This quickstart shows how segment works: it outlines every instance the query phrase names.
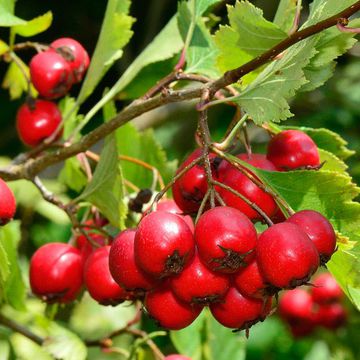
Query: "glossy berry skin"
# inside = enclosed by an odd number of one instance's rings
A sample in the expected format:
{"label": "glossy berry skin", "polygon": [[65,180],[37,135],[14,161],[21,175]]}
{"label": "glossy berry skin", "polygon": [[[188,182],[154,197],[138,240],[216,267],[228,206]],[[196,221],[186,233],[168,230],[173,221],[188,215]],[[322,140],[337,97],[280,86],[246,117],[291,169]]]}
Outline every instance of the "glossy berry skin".
{"label": "glossy berry skin", "polygon": [[201,305],[208,305],[208,304],[221,301],[221,300],[228,290],[230,286],[230,278],[223,274],[216,273],[208,269],[201,261],[198,255],[196,253],[190,262],[179,275],[176,276],[171,279],[171,288],[178,299],[187,303]]}
{"label": "glossy berry skin", "polygon": [[318,304],[328,304],[340,301],[343,297],[343,292],[333,276],[328,273],[321,273],[313,282],[313,286],[311,289],[312,300]]}
{"label": "glossy berry skin", "polygon": [[347,314],[342,304],[338,303],[331,303],[333,304],[320,305],[318,310],[317,317],[317,324],[331,330],[335,330],[345,325],[347,318]]}
{"label": "glossy berry skin", "polygon": [[312,167],[316,167],[320,165],[320,159],[317,147],[313,140],[308,135],[301,131],[297,130],[284,130],[273,137],[268,144],[267,157],[279,170],[286,171],[301,168]]}
{"label": "glossy berry skin", "polygon": [[83,283],[83,262],[80,251],[76,248],[68,244],[55,242],[44,245],[37,250],[32,257],[30,263],[30,282],[33,293],[44,301],[50,303],[68,303],[74,300],[80,291]]}
{"label": "glossy berry skin", "polygon": [[293,288],[308,282],[312,274],[317,270],[320,261],[318,253],[315,246],[308,236],[304,233],[300,227],[291,223],[286,222],[274,225],[267,229],[259,236],[257,245],[256,254],[259,267],[261,272],[268,283],[276,288]]}
{"label": "glossy berry skin", "polygon": [[237,271],[243,266],[249,263],[254,256],[254,251],[257,240],[257,235],[255,227],[247,217],[237,209],[224,206],[220,206],[207,211],[200,217],[195,229],[195,240],[199,253],[200,259],[212,270],[227,273],[232,273]]}
{"label": "glossy berry skin", "polygon": [[87,52],[81,44],[77,41],[71,38],[59,38],[51,43],[50,46],[51,47],[58,51],[60,50],[60,54],[63,54],[65,58],[69,64],[74,77],[74,82],[80,82],[82,79],[89,65],[90,61],[89,56]]}
{"label": "glossy berry skin", "polygon": [[56,104],[52,102],[43,100],[35,100],[33,107],[26,104],[24,104],[19,108],[16,119],[16,125],[19,136],[23,143],[31,147],[34,147],[38,145],[45,139],[53,134],[62,120],[62,116]]}
{"label": "glossy berry skin", "polygon": [[54,51],[49,50],[37,54],[32,59],[30,63],[30,70],[31,80],[34,86],[41,96],[47,99],[55,99],[64,96],[71,88],[73,81],[73,77],[70,66],[66,60],[61,55]]}
{"label": "glossy berry skin", "polygon": [[172,354],[167,356],[163,359],[166,360],[190,360],[192,359],[183,355],[177,354]]}
{"label": "glossy berry skin", "polygon": [[[219,182],[224,184],[235,190],[257,205],[270,217],[274,215],[277,210],[277,206],[273,198],[268,194],[262,190],[251,180],[228,162],[224,161],[220,164],[218,171],[219,175]],[[217,186],[217,190],[227,206],[233,207],[239,210],[252,220],[262,220],[262,216],[249,205],[239,197],[227,190]],[[250,158],[247,154],[239,154],[237,157],[255,167],[270,171],[276,171],[276,167],[261,154],[252,154]]]}
{"label": "glossy berry skin", "polygon": [[[186,214],[196,213],[200,206],[202,200],[207,192],[208,188],[204,164],[200,162],[189,170],[179,179],[173,184],[172,191],[174,200],[180,209]],[[177,171],[177,174],[194,160],[200,157],[202,153],[202,149],[197,149],[183,162]],[[215,154],[210,153],[209,156],[211,162],[215,159]],[[214,165],[212,167],[214,179],[216,177],[216,169]]]}
{"label": "glossy berry skin", "polygon": [[136,264],[148,274],[158,278],[179,273],[181,272],[183,268],[191,259],[194,254],[195,245],[193,235],[185,221],[175,214],[161,211],[156,211],[149,214],[142,219],[135,234],[134,251]]}
{"label": "glossy berry skin", "polygon": [[135,260],[134,251],[135,229],[128,229],[123,231],[116,236],[110,250],[109,261],[109,265],[110,271],[115,281],[125,289],[131,291],[140,296],[146,291],[154,288],[157,283],[158,282],[140,269]]}
{"label": "glossy berry skin", "polygon": [[238,291],[245,296],[253,298],[262,298],[267,295],[273,295],[270,289],[266,283],[264,278],[259,269],[256,259],[253,259],[253,261],[245,267],[241,269],[233,276],[233,282]]}
{"label": "glossy berry skin", "polygon": [[110,305],[114,306],[126,300],[131,299],[131,294],[128,293],[115,282],[110,273],[109,266],[109,258],[110,246],[105,246],[95,250],[86,261],[84,269],[84,280],[86,288],[93,299],[103,305]]}
{"label": "glossy berry skin", "polygon": [[334,230],[331,224],[323,215],[316,211],[310,210],[303,210],[294,214],[286,220],[287,221],[298,225],[309,237],[313,242],[317,249],[319,253],[321,261],[321,264],[325,264],[331,257],[336,250],[336,235]]}
{"label": "glossy berry skin", "polygon": [[146,292],[144,304],[149,315],[163,328],[171,330],[179,330],[188,326],[197,318],[201,311],[202,307],[190,305],[180,301],[176,297],[167,285],[163,284],[164,285],[154,290],[147,293]]}
{"label": "glossy berry skin", "polygon": [[7,224],[14,216],[16,211],[16,201],[14,195],[12,191],[8,186],[5,181],[3,181],[0,177],[0,226],[3,225]]}
{"label": "glossy berry skin", "polygon": [[265,299],[256,299],[244,297],[238,290],[232,287],[225,296],[223,302],[217,303],[210,305],[211,312],[215,319],[221,324],[226,327],[240,330],[247,329],[259,321],[263,321],[270,311],[271,303],[271,298]]}

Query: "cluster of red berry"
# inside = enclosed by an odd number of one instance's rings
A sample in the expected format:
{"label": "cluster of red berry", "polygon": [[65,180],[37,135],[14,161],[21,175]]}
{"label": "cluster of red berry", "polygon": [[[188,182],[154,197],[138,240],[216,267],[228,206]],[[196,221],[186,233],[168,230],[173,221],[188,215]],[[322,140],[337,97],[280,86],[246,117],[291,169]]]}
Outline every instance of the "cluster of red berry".
{"label": "cluster of red berry", "polygon": [[337,329],[345,324],[347,316],[345,309],[341,302],[343,296],[343,292],[333,277],[328,273],[323,273],[314,279],[313,284],[309,292],[304,289],[300,288],[288,291],[284,293],[279,302],[279,312],[281,317],[289,326],[294,337],[301,337],[309,335],[314,331],[316,327],[323,327],[332,330]]}
{"label": "cluster of red berry", "polygon": [[31,81],[41,97],[46,100],[36,99],[28,99],[27,103],[23,104],[18,110],[16,123],[19,136],[24,143],[30,147],[34,147],[53,134],[62,120],[61,114],[57,106],[54,102],[47,100],[56,99],[65,95],[70,89],[72,85],[81,81],[89,65],[90,60],[86,51],[80,43],[73,39],[69,38],[60,38],[51,43],[47,50],[41,52],[34,56],[30,63],[30,71]]}

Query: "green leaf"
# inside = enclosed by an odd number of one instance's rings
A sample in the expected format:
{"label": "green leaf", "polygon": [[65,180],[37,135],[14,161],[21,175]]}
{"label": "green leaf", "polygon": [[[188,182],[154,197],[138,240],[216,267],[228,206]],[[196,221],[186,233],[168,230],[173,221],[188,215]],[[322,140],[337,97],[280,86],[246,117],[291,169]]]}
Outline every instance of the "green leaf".
{"label": "green leaf", "polygon": [[142,69],[151,64],[171,58],[180,51],[183,45],[183,42],[176,23],[176,17],[173,16],[159,34],[155,38],[132,63],[114,85],[107,93],[89,112],[85,117],[84,123],[86,123],[109,101],[114,98],[117,94],[133,81]]}
{"label": "green leaf", "polygon": [[0,340],[0,360],[6,360],[10,359],[10,345],[8,341],[4,340]]}
{"label": "green leaf", "polygon": [[26,23],[26,21],[14,15],[15,1],[16,0],[0,0],[0,27],[11,27],[16,25],[20,25]]}
{"label": "green leaf", "polygon": [[118,154],[116,148],[116,137],[112,135],[107,137],[106,141],[92,179],[85,188],[81,195],[75,201],[85,200],[89,201],[99,209],[110,222],[113,226],[123,228],[123,222],[124,217],[122,204],[123,194],[122,181],[120,169],[118,165]]}
{"label": "green leaf", "polygon": [[197,17],[199,17],[205,13],[207,9],[216,4],[217,3],[218,3],[222,0],[192,0],[195,1],[195,13]]}
{"label": "green leaf", "polygon": [[17,333],[10,336],[10,341],[16,355],[16,359],[27,360],[54,360],[54,358],[47,353],[44,349],[35,343],[31,340]]}
{"label": "green leaf", "polygon": [[[9,90],[10,96],[12,100],[20,98],[23,92],[27,92],[28,88],[28,83],[27,78],[30,79],[30,74],[28,66],[19,58],[14,54],[12,55],[16,57],[17,61],[12,61],[9,65],[8,69],[5,75],[2,83],[2,87]],[[35,89],[31,85],[31,94],[36,95]]]}
{"label": "green leaf", "polygon": [[0,241],[0,301],[6,296],[5,285],[8,278],[10,274],[10,266],[7,254],[5,249],[2,243]]}
{"label": "green leaf", "polygon": [[[116,130],[116,135],[119,155],[126,155],[143,161],[157,168],[164,179],[165,183],[170,180],[176,169],[176,161],[169,162],[165,152],[155,138],[153,130],[150,129],[140,132],[135,128],[133,124],[129,123]],[[141,188],[151,188],[154,176],[153,172],[129,161],[121,161],[124,178],[132,182]]]}
{"label": "green leaf", "polygon": [[26,290],[19,265],[17,250],[21,238],[20,221],[13,221],[0,229],[0,242],[6,253],[8,261],[10,273],[6,280],[4,287],[5,301],[16,309],[24,311],[25,305]]}
{"label": "green leaf", "polygon": [[71,189],[79,193],[87,184],[87,179],[86,175],[83,170],[79,161],[76,157],[66,159],[64,166],[61,170],[59,177],[59,180]]}
{"label": "green leaf", "polygon": [[114,62],[122,56],[123,52],[122,48],[126,45],[132,36],[131,27],[134,21],[132,17],[128,15],[130,0],[109,0],[106,10],[102,26],[95,50],[89,68],[78,97],[78,103],[82,103],[93,91],[99,82]]}
{"label": "green leaf", "polygon": [[71,135],[73,131],[83,118],[83,115],[78,115],[79,109],[79,105],[77,104],[75,99],[69,96],[67,96],[60,100],[58,104],[59,109],[61,112],[63,119],[67,119],[65,120],[63,134],[63,139],[67,139]]}
{"label": "green leaf", "polygon": [[[316,37],[312,37],[293,46],[286,52],[282,58],[269,64],[258,76],[253,82],[248,85],[240,95],[225,99],[228,101],[235,101],[249,114],[256,124],[260,125],[266,121],[277,122],[292,116],[289,105],[287,101],[294,96],[296,91],[307,81],[304,75],[303,69],[308,63],[314,52],[313,48],[316,41]],[[212,104],[220,103],[224,100],[213,101]]]}
{"label": "green leaf", "polygon": [[9,47],[4,41],[0,40],[0,56],[7,52],[9,49]]}
{"label": "green leaf", "polygon": [[292,27],[294,22],[296,11],[297,0],[280,0],[274,19],[274,23],[287,33]]}
{"label": "green leaf", "polygon": [[[256,7],[247,1],[236,2],[234,7],[228,5],[228,14],[230,26],[222,26],[215,35],[214,39],[219,49],[220,53],[217,60],[217,65],[222,72],[239,67],[267,50],[285,38],[288,35],[275,24],[268,21],[263,17],[262,10]],[[249,74],[242,79],[243,83],[247,83],[252,81],[259,71],[253,74]]]}
{"label": "green leaf", "polygon": [[87,350],[86,346],[82,340],[78,336],[72,332],[53,323],[49,327],[50,337],[46,339],[42,347],[51,355],[56,359],[71,360],[85,360],[87,357]]}
{"label": "green leaf", "polygon": [[27,21],[23,24],[19,25],[13,27],[12,30],[14,33],[24,37],[31,37],[47,30],[51,25],[53,18],[52,12],[48,10],[48,12],[31,20]]}
{"label": "green leaf", "polygon": [[322,168],[325,170],[335,171],[340,173],[344,173],[348,167],[347,166],[344,162],[331,153],[325,150],[318,148],[321,163],[325,163],[324,164]]}

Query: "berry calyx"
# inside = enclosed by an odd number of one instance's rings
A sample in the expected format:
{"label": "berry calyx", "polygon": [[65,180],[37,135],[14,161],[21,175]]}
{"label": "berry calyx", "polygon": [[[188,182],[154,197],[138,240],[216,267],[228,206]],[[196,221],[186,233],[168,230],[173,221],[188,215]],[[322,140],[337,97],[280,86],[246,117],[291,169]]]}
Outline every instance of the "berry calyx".
{"label": "berry calyx", "polygon": [[14,216],[16,211],[16,201],[14,195],[12,191],[8,186],[5,181],[3,181],[0,177],[0,226],[7,224]]}
{"label": "berry calyx", "polygon": [[196,253],[190,262],[179,275],[176,276],[171,279],[171,288],[177,298],[187,303],[202,305],[207,305],[212,303],[221,301],[229,288],[230,284],[230,280],[226,275],[213,272],[204,265]]}
{"label": "berry calyx", "polygon": [[261,272],[268,283],[279,289],[286,288],[290,289],[308,282],[312,274],[317,270],[320,261],[318,253],[315,246],[308,236],[303,231],[300,227],[293,223],[283,222],[272,226],[263,232],[258,239],[256,253],[258,264]]}
{"label": "berry calyx", "polygon": [[41,96],[47,99],[55,99],[64,96],[70,89],[73,82],[73,78],[70,66],[66,60],[59,54],[53,51],[48,50],[37,54],[32,59],[29,66],[30,70],[31,80],[34,86]]}
{"label": "berry calyx", "polygon": [[134,293],[137,297],[141,297],[148,290],[154,288],[157,283],[157,281],[143,271],[137,264],[135,260],[134,249],[134,244],[136,229],[127,229],[116,236],[110,249],[109,262],[109,268],[113,278],[117,283],[125,289]]}
{"label": "berry calyx", "polygon": [[328,273],[323,273],[318,276],[313,282],[313,286],[311,289],[311,294],[313,301],[319,304],[328,304],[340,301],[344,295],[342,290],[332,275]]}
{"label": "berry calyx", "polygon": [[141,269],[150,275],[159,278],[180,273],[184,267],[191,259],[194,254],[195,245],[193,235],[185,221],[175,214],[161,211],[156,211],[149,214],[142,219],[135,234],[134,251],[136,262]]}
{"label": "berry calyx", "polygon": [[56,104],[52,102],[43,100],[36,100],[32,105],[24,104],[19,108],[16,119],[16,125],[19,136],[23,143],[31,147],[34,147],[38,145],[44,140],[53,134],[62,120],[62,116]]}
{"label": "berry calyx", "polygon": [[146,293],[144,303],[146,309],[149,315],[162,327],[171,330],[179,330],[188,326],[197,318],[201,311],[202,307],[190,305],[179,300],[177,298],[170,289],[167,284],[163,284],[162,286],[150,292]]}
{"label": "berry calyx", "polygon": [[85,285],[91,297],[101,304],[115,306],[123,302],[132,298],[131,294],[128,293],[115,282],[110,273],[109,266],[109,258],[110,246],[106,246],[96,249],[89,257],[85,263],[84,272],[84,279]]}
{"label": "berry calyx", "polygon": [[320,256],[321,264],[324,265],[328,261],[329,261],[332,255],[336,250],[336,235],[334,230],[331,224],[323,215],[316,211],[312,210],[303,210],[294,214],[286,220],[297,225],[307,234],[314,244],[318,251]]}
{"label": "berry calyx", "polygon": [[[272,197],[261,189],[251,180],[228,162],[224,161],[220,165],[218,171],[219,175],[218,180],[244,196],[259,207],[270,217],[276,213],[278,207]],[[239,210],[252,220],[263,220],[260,214],[238,196],[227,190],[221,187],[216,187],[219,193],[226,205],[235,208]],[[262,154],[252,154],[250,157],[246,154],[239,154],[237,157],[255,167],[270,171],[276,171],[276,167]]]}
{"label": "berry calyx", "polygon": [[230,288],[224,298],[223,302],[212,304],[210,306],[211,312],[215,319],[224,326],[227,327],[239,330],[247,330],[256,323],[264,320],[270,311],[272,299],[270,298],[260,299],[248,298],[244,296],[235,288]]}
{"label": "berry calyx", "polygon": [[195,228],[195,240],[199,253],[200,259],[212,270],[227,273],[237,272],[241,267],[249,263],[254,256],[254,251],[257,240],[257,234],[254,226],[248,218],[237,209],[224,206],[220,206],[207,211],[200,217]]}
{"label": "berry calyx", "polygon": [[279,170],[285,171],[304,168],[317,168],[320,164],[319,152],[315,143],[306,133],[298,130],[284,130],[273,137],[268,144],[267,157]]}
{"label": "berry calyx", "polygon": [[33,293],[44,301],[50,303],[67,303],[73,301],[81,290],[83,279],[83,263],[80,251],[76,248],[68,244],[55,242],[44,245],[37,250],[32,257],[30,263],[30,282]]}
{"label": "berry calyx", "polygon": [[74,82],[80,82],[84,76],[90,62],[89,56],[87,52],[81,44],[77,41],[71,38],[59,38],[51,43],[50,47],[55,49],[60,55],[62,55],[69,64],[73,75]]}

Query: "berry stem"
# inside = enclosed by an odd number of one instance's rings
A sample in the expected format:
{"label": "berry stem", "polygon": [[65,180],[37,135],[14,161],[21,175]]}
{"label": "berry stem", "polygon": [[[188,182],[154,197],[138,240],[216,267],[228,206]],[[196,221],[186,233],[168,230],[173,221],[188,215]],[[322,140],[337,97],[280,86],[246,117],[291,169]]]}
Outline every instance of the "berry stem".
{"label": "berry stem", "polygon": [[207,202],[210,196],[211,191],[212,190],[208,189],[204,196],[202,200],[195,220],[195,224],[197,223],[199,219],[203,212]]}
{"label": "berry stem", "polygon": [[288,34],[289,36],[295,33],[298,29],[300,20],[302,4],[302,0],[297,0],[296,9],[294,20],[292,27],[289,31]]}

